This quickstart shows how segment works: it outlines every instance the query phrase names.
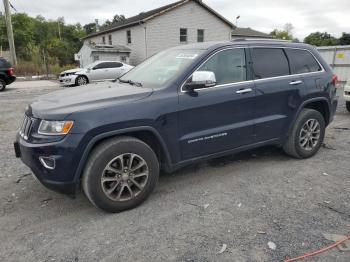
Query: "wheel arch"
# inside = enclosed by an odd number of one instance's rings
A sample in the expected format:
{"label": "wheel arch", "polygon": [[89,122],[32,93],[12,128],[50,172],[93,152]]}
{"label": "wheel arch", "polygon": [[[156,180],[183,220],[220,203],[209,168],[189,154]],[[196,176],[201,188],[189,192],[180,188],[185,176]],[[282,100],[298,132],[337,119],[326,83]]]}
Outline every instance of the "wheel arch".
{"label": "wheel arch", "polygon": [[317,97],[319,98],[314,98],[306,100],[300,105],[291,123],[288,128],[288,132],[287,133],[286,138],[289,136],[292,129],[301,111],[306,108],[313,109],[321,113],[325,120],[326,126],[329,124],[330,116],[330,106],[328,100],[324,97]]}
{"label": "wheel arch", "polygon": [[163,165],[166,170],[171,164],[171,158],[164,141],[156,129],[152,127],[148,126],[143,126],[141,127],[128,128],[119,130],[103,133],[93,137],[89,142],[84,151],[80,160],[77,170],[76,170],[74,179],[76,183],[80,179],[87,161],[88,157],[94,148],[104,141],[110,139],[121,136],[130,136],[139,139],[149,145],[156,154],[158,158],[161,165]]}

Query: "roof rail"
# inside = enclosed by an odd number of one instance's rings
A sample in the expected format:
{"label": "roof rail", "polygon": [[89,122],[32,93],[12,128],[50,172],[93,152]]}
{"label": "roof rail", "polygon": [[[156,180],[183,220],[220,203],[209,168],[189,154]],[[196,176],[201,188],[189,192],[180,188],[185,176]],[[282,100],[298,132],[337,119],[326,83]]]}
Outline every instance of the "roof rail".
{"label": "roof rail", "polygon": [[292,42],[292,40],[275,39],[271,38],[239,38],[231,40],[232,42],[239,41],[265,41],[270,42],[268,41],[273,42]]}

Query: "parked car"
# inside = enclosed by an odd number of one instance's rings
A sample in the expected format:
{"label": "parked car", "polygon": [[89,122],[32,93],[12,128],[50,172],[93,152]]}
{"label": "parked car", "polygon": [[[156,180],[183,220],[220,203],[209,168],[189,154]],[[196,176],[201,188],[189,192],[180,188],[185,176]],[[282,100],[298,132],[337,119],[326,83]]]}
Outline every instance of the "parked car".
{"label": "parked car", "polygon": [[88,65],[84,68],[79,68],[63,71],[59,76],[59,81],[63,86],[85,85],[92,82],[98,81],[113,80],[121,76],[133,68],[133,66],[121,62],[111,61],[97,61]]}
{"label": "parked car", "polygon": [[309,158],[318,151],[324,138],[326,126],[332,121],[337,106],[336,77],[314,47],[309,45],[274,41],[235,41],[219,43],[201,43],[173,48],[155,55],[142,63],[113,83],[104,83],[50,93],[39,98],[28,107],[14,145],[16,156],[32,169],[35,176],[48,188],[68,194],[75,194],[80,185],[88,198],[95,206],[110,212],[116,212],[135,207],[144,201],[153,190],[157,182],[160,169],[170,172],[191,163],[266,145],[275,145],[283,148],[286,153],[295,158]]}
{"label": "parked car", "polygon": [[350,80],[347,80],[347,81],[344,86],[344,99],[345,97],[347,111],[350,112]]}
{"label": "parked car", "polygon": [[16,80],[16,76],[14,75],[14,71],[10,63],[6,60],[2,58],[0,58],[0,91],[3,91],[6,87],[8,85],[12,83]]}

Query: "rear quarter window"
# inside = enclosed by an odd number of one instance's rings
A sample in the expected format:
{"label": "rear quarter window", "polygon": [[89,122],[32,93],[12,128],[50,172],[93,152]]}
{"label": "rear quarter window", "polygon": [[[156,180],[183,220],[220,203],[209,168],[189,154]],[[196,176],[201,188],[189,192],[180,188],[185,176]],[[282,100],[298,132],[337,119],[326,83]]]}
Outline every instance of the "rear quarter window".
{"label": "rear quarter window", "polygon": [[286,48],[285,50],[291,65],[291,73],[293,74],[297,74],[313,72],[321,71],[322,69],[321,67],[314,57],[310,52],[306,50],[296,49],[290,49]]}
{"label": "rear quarter window", "polygon": [[286,56],[282,48],[251,48],[251,52],[253,64],[254,75],[254,79],[260,79],[288,75],[290,74],[289,64]]}

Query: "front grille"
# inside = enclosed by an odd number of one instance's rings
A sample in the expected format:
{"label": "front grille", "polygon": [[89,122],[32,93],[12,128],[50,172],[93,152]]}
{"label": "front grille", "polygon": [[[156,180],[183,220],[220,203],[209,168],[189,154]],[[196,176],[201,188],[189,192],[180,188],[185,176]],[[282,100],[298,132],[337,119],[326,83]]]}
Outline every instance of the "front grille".
{"label": "front grille", "polygon": [[20,127],[19,129],[19,133],[22,138],[26,140],[28,140],[31,130],[34,120],[26,115],[25,115],[22,122]]}

